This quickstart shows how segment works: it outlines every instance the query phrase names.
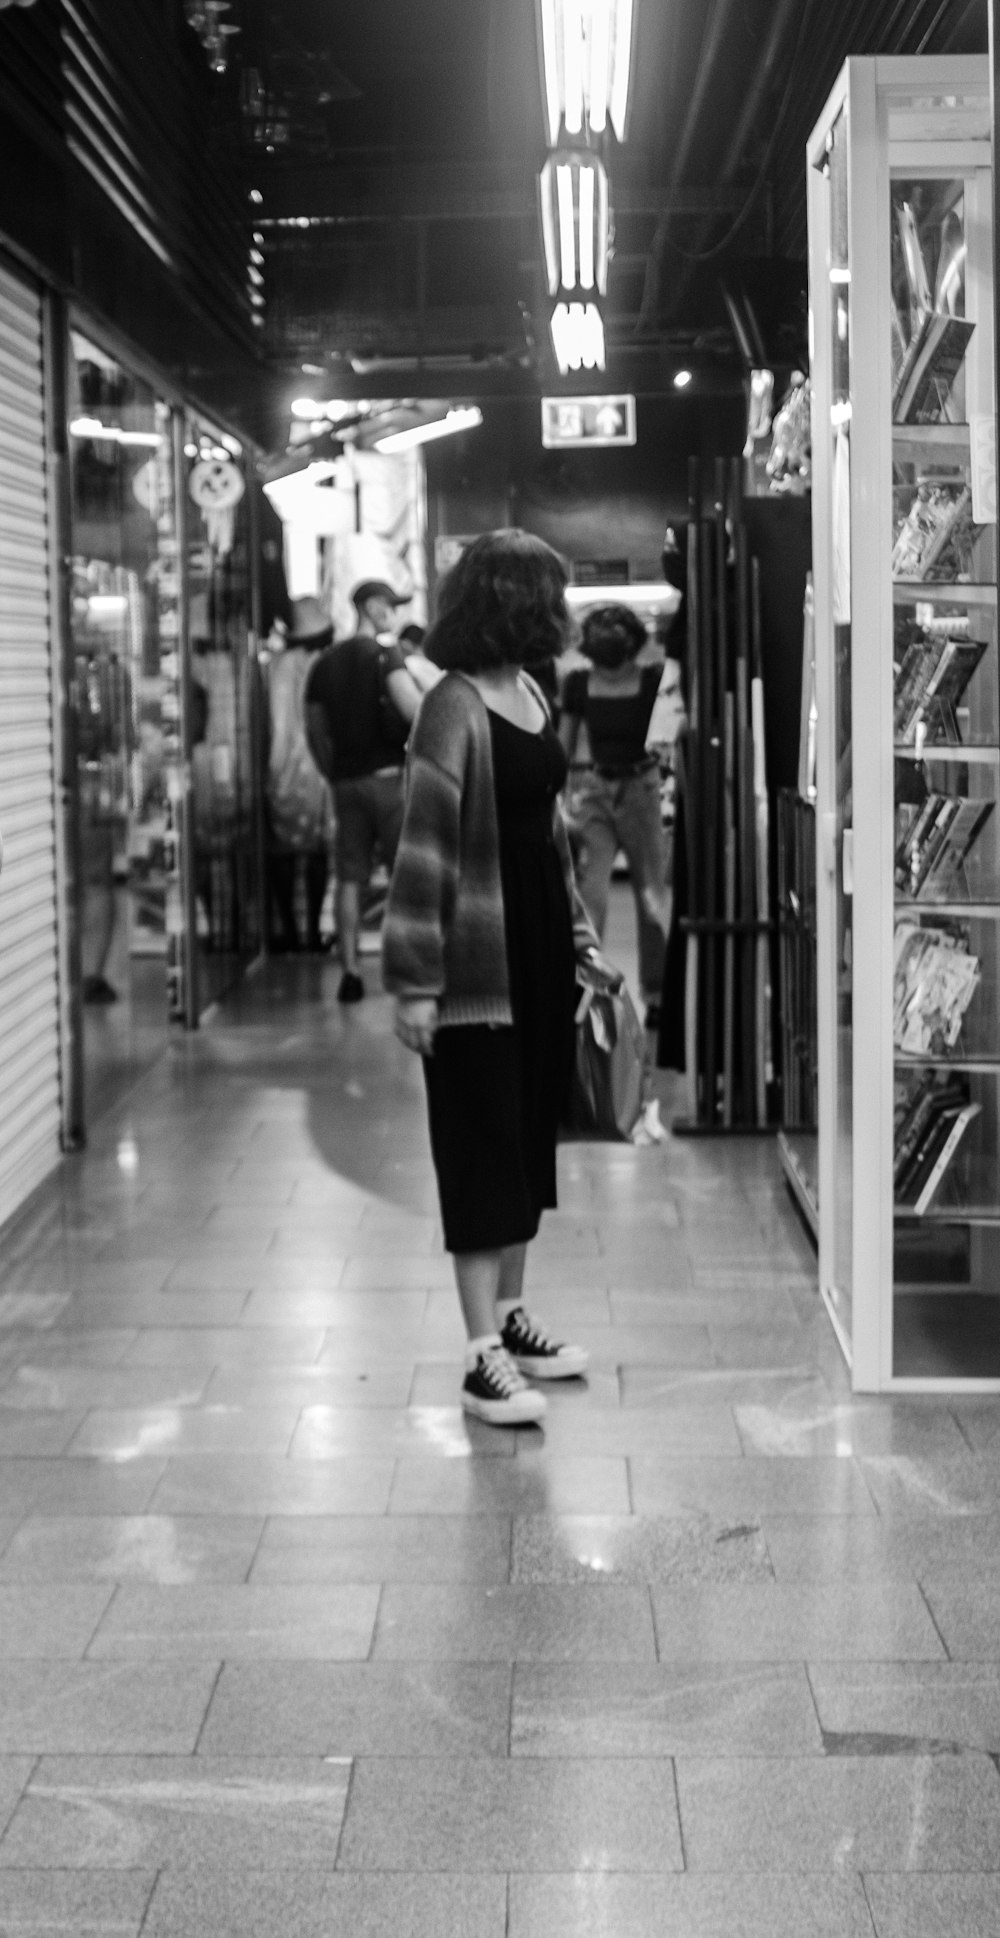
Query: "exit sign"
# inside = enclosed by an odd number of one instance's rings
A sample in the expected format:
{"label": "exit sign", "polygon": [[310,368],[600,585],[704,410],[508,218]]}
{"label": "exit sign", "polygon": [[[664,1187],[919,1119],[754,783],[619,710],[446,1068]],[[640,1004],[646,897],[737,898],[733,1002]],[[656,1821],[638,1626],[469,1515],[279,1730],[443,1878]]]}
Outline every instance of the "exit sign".
{"label": "exit sign", "polygon": [[631,446],[636,443],[635,397],[631,394],[542,399],[542,444],[547,448]]}

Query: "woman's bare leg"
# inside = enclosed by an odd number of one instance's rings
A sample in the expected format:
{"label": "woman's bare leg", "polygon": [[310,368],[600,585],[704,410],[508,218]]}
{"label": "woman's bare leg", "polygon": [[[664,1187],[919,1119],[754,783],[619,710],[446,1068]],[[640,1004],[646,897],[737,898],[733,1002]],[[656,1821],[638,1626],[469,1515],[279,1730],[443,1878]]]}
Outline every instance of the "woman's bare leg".
{"label": "woman's bare leg", "polygon": [[521,1243],[504,1248],[501,1252],[497,1300],[502,1305],[521,1304],[522,1292],[525,1271],[527,1244]]}
{"label": "woman's bare leg", "polygon": [[501,1281],[503,1252],[496,1250],[453,1255],[453,1263],[461,1307],[468,1337],[474,1340],[497,1332],[496,1304]]}

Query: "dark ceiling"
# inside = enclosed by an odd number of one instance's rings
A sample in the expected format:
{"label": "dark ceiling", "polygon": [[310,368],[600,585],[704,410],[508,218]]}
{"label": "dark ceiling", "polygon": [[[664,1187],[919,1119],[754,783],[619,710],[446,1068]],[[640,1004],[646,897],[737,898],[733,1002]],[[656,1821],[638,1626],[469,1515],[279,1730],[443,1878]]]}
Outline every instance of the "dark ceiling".
{"label": "dark ceiling", "polygon": [[[240,0],[230,86],[239,90],[249,179],[257,193],[268,303],[265,348],[291,380],[306,364],[338,394],[480,394],[531,389],[550,376],[534,183],[544,154],[534,0]],[[797,360],[804,348],[804,142],[846,54],[873,52],[986,51],[986,0],[635,0],[635,53],[629,141],[608,157],[616,233],[606,310],[610,382],[638,390],[662,390],[682,359],[725,389],[741,367],[740,343],[778,363]]]}

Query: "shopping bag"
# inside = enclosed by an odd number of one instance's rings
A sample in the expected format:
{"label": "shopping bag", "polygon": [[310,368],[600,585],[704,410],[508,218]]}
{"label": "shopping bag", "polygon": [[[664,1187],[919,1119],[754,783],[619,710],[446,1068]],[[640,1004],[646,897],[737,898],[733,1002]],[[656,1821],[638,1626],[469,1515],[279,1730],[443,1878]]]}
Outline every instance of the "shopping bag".
{"label": "shopping bag", "polygon": [[594,1141],[629,1141],[643,1111],[645,1039],[635,1008],[624,985],[616,993],[585,988],[577,1011],[575,1055],[566,1126],[567,1136]]}

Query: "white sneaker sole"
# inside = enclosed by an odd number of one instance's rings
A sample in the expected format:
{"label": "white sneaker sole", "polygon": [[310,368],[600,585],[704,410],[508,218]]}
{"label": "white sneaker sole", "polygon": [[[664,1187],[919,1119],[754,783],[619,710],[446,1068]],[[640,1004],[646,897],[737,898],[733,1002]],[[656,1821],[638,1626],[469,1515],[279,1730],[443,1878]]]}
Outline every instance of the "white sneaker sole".
{"label": "white sneaker sole", "polygon": [[498,1426],[514,1426],[524,1424],[538,1424],[545,1418],[546,1402],[543,1396],[534,1392],[527,1392],[507,1401],[492,1401],[462,1391],[461,1404],[464,1410],[487,1423]]}
{"label": "white sneaker sole", "polygon": [[569,1379],[585,1375],[589,1364],[589,1353],[581,1348],[570,1348],[558,1355],[550,1358],[533,1358],[512,1353],[511,1357],[515,1365],[522,1374],[537,1381]]}

